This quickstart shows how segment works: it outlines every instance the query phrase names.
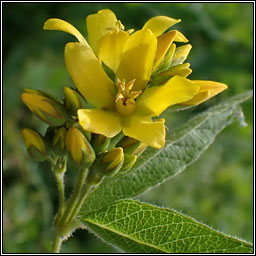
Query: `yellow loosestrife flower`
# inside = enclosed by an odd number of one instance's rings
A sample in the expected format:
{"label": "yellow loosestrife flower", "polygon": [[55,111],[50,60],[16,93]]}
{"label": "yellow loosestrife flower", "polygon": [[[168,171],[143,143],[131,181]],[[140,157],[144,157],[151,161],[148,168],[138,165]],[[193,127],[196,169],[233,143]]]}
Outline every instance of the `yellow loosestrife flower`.
{"label": "yellow loosestrife flower", "polygon": [[[217,93],[216,84],[208,83],[208,81],[191,81],[185,78],[191,71],[186,63],[181,67],[176,67],[176,71],[171,69],[166,71],[171,73],[163,74],[168,77],[158,86],[150,86],[152,76],[164,67],[171,67],[173,61],[177,65],[183,64],[192,46],[188,44],[177,48],[174,42],[188,42],[187,38],[176,29],[163,34],[168,28],[180,21],[164,16],[157,16],[149,19],[141,29],[133,33],[124,30],[124,26],[117,19],[114,13],[108,9],[104,9],[95,14],[88,16],[86,21],[90,46],[78,31],[71,25],[64,21],[56,19],[50,19],[44,24],[44,29],[65,31],[75,36],[79,42],[67,44],[65,48],[65,59],[67,68],[77,88],[90,104],[94,106],[94,109],[81,109],[77,112],[80,125],[86,130],[111,138],[121,132],[130,137],[156,148],[162,148],[165,143],[165,132],[164,119],[151,119],[158,116],[167,108],[172,105],[186,103],[191,105],[210,97]],[[115,73],[114,81],[110,79],[103,69],[102,62]],[[208,93],[206,97],[204,92]]]}

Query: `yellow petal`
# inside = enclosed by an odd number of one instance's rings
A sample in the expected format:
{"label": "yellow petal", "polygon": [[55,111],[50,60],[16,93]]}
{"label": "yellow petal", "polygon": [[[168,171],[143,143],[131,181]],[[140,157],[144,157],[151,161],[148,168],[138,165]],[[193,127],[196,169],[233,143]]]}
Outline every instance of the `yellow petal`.
{"label": "yellow petal", "polygon": [[172,44],[174,41],[181,42],[188,42],[187,38],[180,32],[176,30],[172,30],[158,37],[157,40],[158,40],[157,47],[156,55],[154,65],[153,71],[155,71],[158,67],[164,58],[167,52],[170,48]]}
{"label": "yellow petal", "polygon": [[159,119],[158,121],[152,122],[151,118],[142,116],[138,116],[132,115],[129,119],[124,125],[123,129],[123,133],[127,136],[131,137],[143,142],[152,147],[159,148],[164,147],[165,141],[165,128],[164,124],[165,120],[163,119]]}
{"label": "yellow petal", "polygon": [[190,44],[187,44],[176,48],[175,55],[174,55],[172,64],[173,66],[176,65],[181,64],[186,60],[189,53],[192,47]]}
{"label": "yellow petal", "polygon": [[95,53],[97,54],[98,50],[98,44],[101,37],[107,34],[112,30],[118,29],[117,28],[117,19],[115,15],[111,10],[107,9],[103,9],[103,10],[98,11],[98,13],[87,16],[86,20],[87,26],[88,35],[90,44]]}
{"label": "yellow petal", "polygon": [[182,42],[187,43],[188,41],[188,40],[182,33],[177,30],[174,30],[177,32],[176,36],[174,40],[176,42]]}
{"label": "yellow petal", "polygon": [[48,19],[44,24],[44,25],[43,29],[48,30],[58,30],[66,32],[76,37],[81,44],[84,44],[88,46],[89,48],[89,46],[86,40],[85,39],[77,29],[69,23],[63,20],[55,18],[50,18],[52,19]]}
{"label": "yellow petal", "polygon": [[124,52],[116,75],[120,80],[125,79],[126,82],[136,79],[132,89],[135,90],[142,90],[147,84],[150,78],[153,62],[155,57],[157,44],[157,40],[150,30],[140,30],[131,35],[127,41],[124,47]]}
{"label": "yellow petal", "polygon": [[112,137],[118,134],[121,130],[121,126],[120,122],[119,117],[115,112],[110,111],[106,111],[99,109],[82,109],[78,110],[78,117],[80,125],[82,126],[84,130],[87,130],[94,133],[101,134],[107,137]]}
{"label": "yellow petal", "polygon": [[102,68],[100,63],[94,54],[91,49],[86,46],[79,43],[68,43],[65,48],[65,59],[67,68],[76,86],[82,95],[86,98],[88,102],[99,108],[110,108],[114,106],[115,88],[113,81],[108,77]]}
{"label": "yellow petal", "polygon": [[106,35],[102,37],[99,41],[98,57],[110,68],[116,73],[120,63],[125,43],[129,37],[129,33],[119,30],[121,31],[113,31]]}
{"label": "yellow petal", "polygon": [[153,70],[154,71],[155,71],[162,61],[167,52],[174,40],[177,34],[178,33],[174,30],[175,31],[171,31],[162,35],[157,38],[157,48],[154,65]]}
{"label": "yellow petal", "polygon": [[178,19],[178,20],[165,16],[157,16],[148,20],[145,24],[142,29],[150,29],[155,36],[158,36],[165,32],[168,28],[181,21],[181,19]]}
{"label": "yellow petal", "polygon": [[147,88],[137,102],[137,113],[144,115],[155,116],[159,115],[168,107],[172,105],[184,102],[190,100],[194,95],[198,93],[200,86],[189,80],[179,76],[175,76],[169,80],[166,84],[162,86],[158,86]]}
{"label": "yellow petal", "polygon": [[212,81],[194,80],[193,81],[194,83],[200,86],[200,89],[198,93],[190,100],[186,102],[183,102],[182,105],[197,105],[211,98],[228,88],[228,86],[222,83],[220,83]]}

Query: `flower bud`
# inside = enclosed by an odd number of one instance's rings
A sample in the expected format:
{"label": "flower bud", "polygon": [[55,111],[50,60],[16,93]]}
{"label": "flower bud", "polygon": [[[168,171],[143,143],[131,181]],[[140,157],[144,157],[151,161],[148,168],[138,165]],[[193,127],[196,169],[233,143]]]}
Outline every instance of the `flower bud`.
{"label": "flower bud", "polygon": [[102,172],[95,170],[91,170],[90,168],[90,171],[87,177],[87,183],[91,184],[95,186],[99,185],[102,181],[105,176],[104,175]]}
{"label": "flower bud", "polygon": [[189,62],[184,64],[179,64],[175,66],[168,68],[165,70],[159,73],[153,78],[151,82],[151,86],[157,86],[161,85],[165,83],[174,76],[178,75],[186,78],[188,75],[192,73],[192,70],[189,68],[190,66]]}
{"label": "flower bud", "polygon": [[50,98],[37,93],[30,92],[26,92],[21,95],[22,100],[27,107],[43,121],[50,125],[51,126],[59,126],[64,124],[68,119],[67,115],[65,112],[65,110],[60,103]]}
{"label": "flower bud", "polygon": [[104,154],[101,159],[102,164],[105,166],[104,173],[105,175],[110,176],[114,176],[121,168],[123,164],[124,158],[124,156],[123,149],[119,147],[120,148],[115,148],[112,150]]}
{"label": "flower bud", "polygon": [[61,128],[55,130],[54,133],[52,144],[52,147],[54,151],[57,155],[65,155],[67,152],[65,143],[65,139],[66,137],[67,131],[65,127],[61,127]]}
{"label": "flower bud", "polygon": [[30,89],[26,89],[28,88],[24,89],[24,93],[28,93],[33,94],[44,96],[47,98],[49,98],[53,100],[54,101],[59,102],[57,103],[62,104],[62,102],[56,97],[46,92],[40,90]]}
{"label": "flower bud", "polygon": [[47,152],[45,143],[41,135],[32,129],[26,128],[22,130],[22,135],[28,152],[31,156],[33,158],[37,161],[44,161],[47,157]]}
{"label": "flower bud", "polygon": [[187,44],[176,48],[176,50],[172,60],[171,66],[175,66],[176,65],[181,64],[186,60],[189,53],[192,47],[190,44]]}
{"label": "flower bud", "polygon": [[176,48],[176,44],[173,43],[170,47],[161,65],[161,67],[163,70],[167,68],[171,65],[175,52]]}
{"label": "flower bud", "polygon": [[139,146],[134,150],[133,155],[140,156],[144,151],[147,147],[148,145],[146,143],[142,143],[142,141]]}
{"label": "flower bud", "polygon": [[111,139],[106,137],[103,135],[99,134],[95,134],[93,137],[92,141],[92,145],[94,149],[97,154],[103,153],[107,151],[110,144]]}
{"label": "flower bud", "polygon": [[86,168],[87,168],[94,162],[95,158],[95,154],[93,149],[90,144],[82,133],[81,131],[74,127],[70,127],[66,135],[66,146],[69,152],[74,163],[81,167]]}
{"label": "flower bud", "polygon": [[184,63],[186,64],[180,64],[170,68],[163,72],[158,75],[164,76],[168,76],[168,80],[172,77],[176,75],[184,77],[186,77],[193,72],[192,71],[189,67],[190,67],[190,64],[188,63]]}
{"label": "flower bud", "polygon": [[77,110],[80,109],[86,108],[86,102],[84,98],[76,91],[68,87],[64,87],[64,105],[65,107],[72,115],[76,116],[77,114]]}
{"label": "flower bud", "polygon": [[91,132],[83,129],[82,128],[78,122],[76,124],[75,122],[72,126],[79,129],[81,131],[88,141],[89,142],[91,142],[92,135]]}
{"label": "flower bud", "polygon": [[127,154],[132,155],[136,155],[138,156],[146,149],[147,145],[147,144],[141,142],[133,138],[129,137],[125,137],[118,145],[123,148],[124,153]]}
{"label": "flower bud", "polygon": [[125,173],[129,171],[134,165],[137,159],[137,156],[136,155],[132,155],[124,154],[124,161],[122,166],[119,172],[120,173]]}

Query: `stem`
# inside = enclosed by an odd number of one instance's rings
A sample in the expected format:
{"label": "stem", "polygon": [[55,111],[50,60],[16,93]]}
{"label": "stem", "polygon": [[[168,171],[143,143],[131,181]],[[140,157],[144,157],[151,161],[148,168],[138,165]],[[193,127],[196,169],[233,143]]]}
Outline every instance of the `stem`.
{"label": "stem", "polygon": [[59,209],[55,220],[57,223],[63,214],[65,206],[65,202],[64,187],[64,173],[66,172],[67,158],[68,157],[64,157],[62,158],[58,158],[55,163],[55,164],[52,168],[55,176],[56,178],[59,194]]}
{"label": "stem", "polygon": [[81,193],[81,195],[78,201],[75,206],[73,211],[70,216],[69,220],[70,222],[74,220],[74,219],[77,215],[78,214],[83,203],[86,198],[91,190],[92,190],[93,187],[92,186],[88,184],[88,185],[84,187],[84,189]]}
{"label": "stem", "polygon": [[83,186],[84,182],[88,172],[88,169],[80,169],[80,173],[74,191],[69,200],[69,203],[64,214],[63,218],[60,220],[61,224],[64,224],[68,222],[70,218],[69,218],[72,213],[72,212],[79,197],[79,195]]}
{"label": "stem", "polygon": [[56,216],[56,222],[58,222],[59,218],[63,215],[65,202],[64,189],[64,173],[56,173],[55,175],[58,187],[59,193],[59,208],[58,212]]}
{"label": "stem", "polygon": [[81,169],[75,188],[72,194],[69,199],[68,204],[64,212],[59,214],[54,224],[54,239],[52,249],[52,253],[58,253],[60,250],[62,242],[68,238],[74,231],[76,229],[81,227],[81,224],[79,220],[76,220],[76,216],[77,216],[84,201],[88,195],[95,186],[89,183],[84,186],[85,181],[88,173],[88,169]]}
{"label": "stem", "polygon": [[63,242],[62,238],[58,235],[55,235],[52,247],[52,253],[59,253],[61,246],[62,242]]}

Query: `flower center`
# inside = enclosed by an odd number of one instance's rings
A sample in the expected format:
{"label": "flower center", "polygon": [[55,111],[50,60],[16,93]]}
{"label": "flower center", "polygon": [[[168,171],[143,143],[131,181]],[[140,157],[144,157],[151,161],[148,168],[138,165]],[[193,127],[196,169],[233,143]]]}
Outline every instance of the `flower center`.
{"label": "flower center", "polygon": [[118,77],[116,83],[118,90],[118,92],[116,96],[115,103],[116,110],[121,114],[127,116],[133,113],[136,109],[136,104],[135,100],[141,93],[141,91],[132,91],[132,88],[134,84],[135,80],[136,79],[134,79],[127,83],[123,80],[121,81]]}

